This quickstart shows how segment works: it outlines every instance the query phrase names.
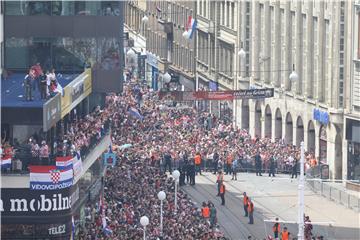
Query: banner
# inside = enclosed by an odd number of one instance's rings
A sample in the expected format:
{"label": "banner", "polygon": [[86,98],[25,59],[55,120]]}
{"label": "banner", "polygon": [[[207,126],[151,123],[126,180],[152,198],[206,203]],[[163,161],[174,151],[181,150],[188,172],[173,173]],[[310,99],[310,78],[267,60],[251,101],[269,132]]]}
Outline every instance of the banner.
{"label": "banner", "polygon": [[116,155],[113,153],[105,153],[104,156],[104,165],[106,166],[110,166],[114,167],[116,163]]}
{"label": "banner", "polygon": [[43,130],[46,131],[47,131],[58,122],[61,118],[61,99],[60,94],[56,94],[56,95],[46,102],[43,106]]}
{"label": "banner", "polygon": [[60,170],[55,166],[29,166],[30,170],[30,190],[54,190],[66,188],[71,187],[73,182],[73,169]]}
{"label": "banner", "polygon": [[11,163],[12,159],[11,156],[5,156],[7,157],[2,157],[1,160],[1,169],[10,169],[11,167]]}
{"label": "banner", "polygon": [[73,157],[73,168],[74,180],[73,178],[74,183],[75,183],[80,179],[82,175],[83,167],[81,158],[79,159],[75,157],[74,159]]}
{"label": "banner", "polygon": [[274,88],[267,88],[263,89],[254,89],[240,90],[232,91],[234,90],[226,91],[159,91],[159,98],[161,99],[165,98],[169,98],[175,101],[186,101],[209,100],[223,100],[250,99],[254,99],[269,98],[274,96]]}
{"label": "banner", "polygon": [[73,167],[73,162],[75,158],[71,156],[67,156],[65,157],[56,157],[56,165],[57,169],[61,170],[65,170],[72,169]]}

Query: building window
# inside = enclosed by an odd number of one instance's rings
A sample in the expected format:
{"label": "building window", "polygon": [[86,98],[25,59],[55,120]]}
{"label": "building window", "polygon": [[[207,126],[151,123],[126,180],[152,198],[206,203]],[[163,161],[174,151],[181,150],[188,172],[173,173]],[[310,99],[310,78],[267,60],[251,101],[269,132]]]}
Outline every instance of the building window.
{"label": "building window", "polygon": [[228,1],[226,5],[226,11],[227,9],[226,13],[227,11],[226,18],[226,26],[229,27],[230,27],[230,4]]}
{"label": "building window", "polygon": [[204,15],[203,13],[204,17],[207,17],[207,0],[204,0],[203,3],[203,9]]}
{"label": "building window", "polygon": [[234,25],[235,19],[235,3],[232,2],[231,5],[231,28],[234,29],[235,29],[235,23]]}

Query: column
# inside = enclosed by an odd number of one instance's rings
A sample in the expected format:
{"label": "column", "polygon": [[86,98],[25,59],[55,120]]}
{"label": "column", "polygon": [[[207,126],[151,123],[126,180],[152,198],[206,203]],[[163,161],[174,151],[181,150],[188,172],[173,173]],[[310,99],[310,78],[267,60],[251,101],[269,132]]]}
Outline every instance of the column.
{"label": "column", "polygon": [[297,125],[295,121],[293,121],[293,128],[292,132],[293,130],[292,145],[294,145],[296,146],[297,132]]}
{"label": "column", "polygon": [[[330,179],[334,179],[335,177],[335,161],[336,157],[335,148],[336,148],[335,141],[334,142],[332,138],[329,139],[329,135],[328,137],[327,144],[327,162],[329,166],[329,177]],[[328,131],[328,133],[330,132],[332,131]]]}
{"label": "column", "polygon": [[275,142],[275,134],[276,136],[275,131],[276,127],[275,129],[276,121],[276,112],[275,112],[273,113],[272,114],[272,120],[271,118],[272,123],[271,128],[272,128],[271,133],[271,141],[274,142]]}
{"label": "column", "polygon": [[252,84],[254,80],[258,81],[260,77],[259,68],[259,52],[261,39],[259,38],[260,34],[260,26],[259,1],[251,1],[252,10],[251,8],[252,13],[251,16],[252,16],[251,21],[252,21],[251,28],[252,39],[251,46],[251,59],[252,57],[251,64],[251,69],[252,73],[251,74],[252,78],[251,83]]}
{"label": "column", "polygon": [[266,45],[264,49],[263,56],[262,56],[264,59],[262,61],[265,67],[265,71],[266,71],[264,75],[265,77],[264,81],[265,83],[269,83],[271,78],[270,67],[271,67],[271,63],[273,59],[269,58],[271,57],[271,41],[272,41],[271,37],[270,10],[269,1],[265,1],[264,5],[265,17],[265,34],[264,32],[265,45]]}
{"label": "column", "polygon": [[265,117],[266,113],[265,115],[265,109],[262,109],[261,112],[260,120],[261,130],[261,138],[264,138],[266,134],[266,130]]}
{"label": "column", "polygon": [[[331,62],[328,60],[332,59],[332,65],[326,65],[326,70],[328,74],[324,74],[325,82],[324,86],[325,96],[325,102],[330,106],[334,108],[338,108],[339,92],[339,77],[340,69],[339,71],[340,57],[340,13],[341,3],[334,0],[331,4],[336,11],[332,11],[335,13],[332,17],[337,24],[333,24],[328,31],[330,32],[328,39],[325,38],[331,47],[329,47],[330,51],[324,54],[326,57],[324,62]],[[348,31],[346,27],[347,24],[345,22],[344,37],[344,83],[346,80],[346,68],[347,62],[350,66],[354,63],[348,61],[347,58],[351,60],[352,50],[352,45],[348,45],[351,50],[346,52],[346,36],[352,34],[347,34]],[[346,9],[344,9],[345,13],[345,19],[350,17],[346,17]],[[348,27],[348,29],[351,28],[351,23]],[[325,51],[327,46],[324,46]],[[345,86],[343,92],[344,92],[346,88]],[[324,23],[324,29],[326,26]],[[348,78],[352,78],[349,75]],[[349,69],[352,67],[347,67]],[[326,31],[323,32],[326,34]],[[329,24],[330,26],[331,20]],[[332,31],[330,30],[332,27]],[[351,2],[348,3],[351,4]]]}
{"label": "column", "polygon": [[[275,5],[274,20],[274,29],[275,33],[274,46],[275,47],[274,56],[273,63],[274,61],[273,68],[275,70],[280,70],[281,68],[281,22],[280,5],[280,1],[276,1]],[[280,80],[281,73],[275,71],[273,76],[274,76],[273,82],[274,86],[280,86],[281,81]]]}
{"label": "column", "polygon": [[[305,80],[304,83],[304,95],[307,97],[313,97],[313,89],[314,87],[313,82],[314,74],[313,76],[314,60],[314,46],[313,25],[313,1],[308,1],[307,14],[307,44],[306,49],[307,47],[306,63],[305,61],[307,72],[306,82]],[[307,148],[307,144],[305,144],[305,148]]]}
{"label": "column", "polygon": [[281,138],[285,140],[287,139],[285,139],[286,135],[286,125],[287,127],[286,120],[286,110],[285,113],[282,118],[282,134]]}
{"label": "column", "polygon": [[324,2],[320,1],[320,12],[318,22],[318,45],[319,51],[318,49],[319,55],[318,68],[318,72],[317,93],[317,99],[321,102],[325,101],[324,96],[323,82],[324,80],[324,52],[325,48],[324,43],[325,26],[324,25]]}
{"label": "column", "polygon": [[303,125],[304,129],[303,127],[304,133],[304,145],[305,151],[308,151],[308,123],[307,125],[308,121],[304,121],[303,123],[304,127]]}
{"label": "column", "polygon": [[249,133],[253,138],[255,135],[255,101],[253,100],[249,100]]}
{"label": "column", "polygon": [[[290,1],[286,1],[285,10],[285,25],[286,23],[285,34],[286,37],[285,42],[285,52],[287,66],[286,69],[292,69],[292,62],[291,55],[292,57],[292,52],[291,45],[292,47],[291,38],[291,17],[290,6],[291,2]],[[285,81],[285,89],[289,89],[290,88],[290,84],[288,76],[284,81]]]}
{"label": "column", "polygon": [[320,133],[320,124],[317,124],[319,123],[314,121],[315,137],[315,156],[317,160],[319,159],[320,151],[319,135]]}
{"label": "column", "polygon": [[302,21],[303,23],[302,16],[302,1],[297,1],[295,17],[296,19],[296,29],[294,33],[292,34],[296,34],[296,44],[296,55],[295,62],[296,72],[298,73],[299,79],[298,83],[296,85],[296,93],[301,94],[303,90],[302,88],[303,74],[302,59],[304,54],[303,53],[303,34]]}
{"label": "column", "polygon": [[235,111],[237,112],[236,116],[237,114],[236,119],[236,127],[237,125],[240,129],[242,126],[242,114],[243,116],[242,109],[242,100],[236,100],[237,102],[236,106],[237,110]]}

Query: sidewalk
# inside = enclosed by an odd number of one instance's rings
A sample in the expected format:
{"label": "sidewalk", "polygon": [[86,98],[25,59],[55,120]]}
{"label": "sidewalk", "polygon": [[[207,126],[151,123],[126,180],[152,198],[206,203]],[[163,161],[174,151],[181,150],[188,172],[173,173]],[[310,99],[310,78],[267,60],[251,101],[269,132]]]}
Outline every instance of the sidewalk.
{"label": "sidewalk", "polygon": [[[216,195],[216,176],[211,173],[203,173],[206,175],[196,177],[196,183],[195,187],[187,186],[183,188],[199,204],[204,201],[210,200],[214,202],[218,212],[219,223],[226,234],[230,239],[247,239],[247,236],[251,235],[257,239],[262,239],[271,233],[272,223],[265,223],[263,219],[274,220],[276,216],[282,221],[287,221],[296,222],[298,216],[297,205],[298,201],[297,188],[297,180],[291,181],[287,175],[279,175],[272,180],[264,174],[261,178],[252,173],[239,173],[237,181],[231,181],[231,176],[225,176],[225,184],[227,188],[225,207],[220,205],[220,200]],[[316,194],[307,187],[305,191],[305,213],[310,216],[311,222],[330,222],[333,224],[314,224],[314,228],[313,233],[322,235],[327,239],[346,239],[351,240],[360,239],[359,231],[360,215],[356,212]],[[245,190],[252,199],[255,207],[255,225],[248,225],[248,219],[243,217],[242,198],[242,194]],[[293,237],[297,235],[297,224],[281,224],[287,226]]]}
{"label": "sidewalk", "polygon": [[333,182],[310,181],[308,181],[308,186],[315,192],[322,196],[342,205],[355,211],[360,212],[360,193],[355,191],[349,190],[341,183]]}

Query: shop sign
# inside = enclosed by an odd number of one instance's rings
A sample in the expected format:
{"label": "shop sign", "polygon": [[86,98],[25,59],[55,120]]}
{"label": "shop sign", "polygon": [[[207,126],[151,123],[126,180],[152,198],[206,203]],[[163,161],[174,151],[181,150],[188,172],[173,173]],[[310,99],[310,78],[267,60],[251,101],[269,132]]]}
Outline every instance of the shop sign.
{"label": "shop sign", "polygon": [[72,89],[72,95],[71,93],[72,98],[72,102],[73,102],[81,96],[84,92],[84,82],[83,80],[79,82],[74,85]]}
{"label": "shop sign", "polygon": [[327,125],[329,122],[329,115],[328,113],[316,108],[314,108],[313,111],[313,119],[325,125]]}
{"label": "shop sign", "polygon": [[145,81],[145,70],[146,66],[145,65],[145,61],[147,57],[147,55],[141,54],[139,54],[138,57],[138,75],[140,80]]}
{"label": "shop sign", "polygon": [[[67,189],[56,190],[42,191],[32,191],[28,189],[17,189],[7,188],[1,190],[0,210],[2,217],[13,216],[57,216],[68,214],[71,212],[71,208],[73,201],[69,188]],[[76,194],[73,196],[76,197]]]}
{"label": "shop sign", "polygon": [[184,101],[207,100],[223,100],[246,99],[256,99],[269,98],[274,96],[274,88],[266,88],[264,89],[241,90],[233,91],[170,91],[164,91],[159,93],[159,98],[161,99],[165,97],[169,97],[176,101]]}
{"label": "shop sign", "polygon": [[57,235],[66,233],[66,226],[65,224],[61,224],[63,225],[59,225],[54,227],[49,228],[48,231],[49,235]]}
{"label": "shop sign", "polygon": [[61,118],[62,118],[67,114],[92,92],[92,72],[90,68],[86,69],[86,70],[70,83],[66,86],[64,88],[64,94],[61,98]]}
{"label": "shop sign", "polygon": [[113,153],[104,153],[103,159],[105,167],[106,166],[110,166],[114,167],[116,163],[117,158],[115,154]]}
{"label": "shop sign", "polygon": [[60,95],[59,93],[45,103],[43,107],[43,131],[47,131],[58,122],[61,118],[61,108]]}
{"label": "shop sign", "polygon": [[148,64],[157,68],[158,66],[158,60],[156,56],[150,53],[147,53],[147,62]]}

